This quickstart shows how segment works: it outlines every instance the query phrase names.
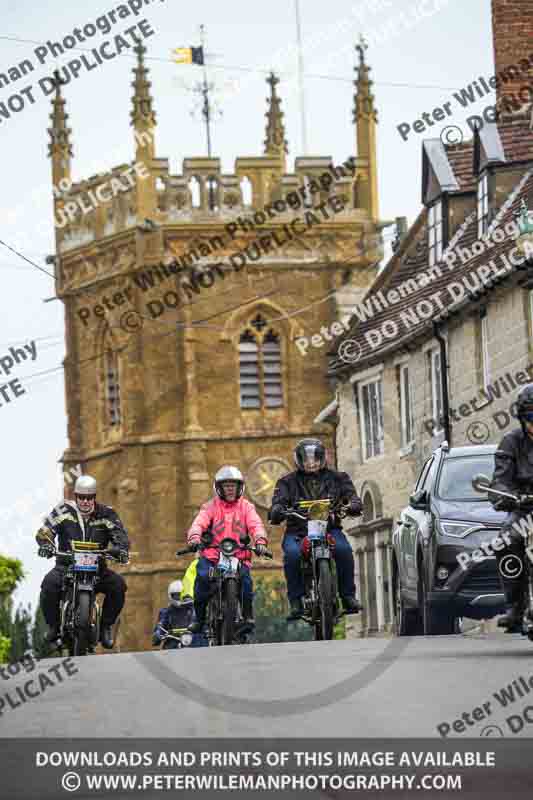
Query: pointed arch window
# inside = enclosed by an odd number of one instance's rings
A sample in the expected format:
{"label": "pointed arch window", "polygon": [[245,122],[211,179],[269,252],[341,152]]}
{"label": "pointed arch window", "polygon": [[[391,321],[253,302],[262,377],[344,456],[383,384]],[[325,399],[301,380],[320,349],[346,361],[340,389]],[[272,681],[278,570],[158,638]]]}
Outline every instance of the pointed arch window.
{"label": "pointed arch window", "polygon": [[254,318],[249,321],[239,340],[239,361],[240,407],[244,409],[268,409],[281,408],[283,404],[283,386],[280,335],[261,314],[257,314]]}
{"label": "pointed arch window", "polygon": [[106,421],[108,425],[112,427],[119,426],[121,422],[120,386],[118,357],[117,353],[111,350],[107,350],[105,354],[105,383],[106,405]]}

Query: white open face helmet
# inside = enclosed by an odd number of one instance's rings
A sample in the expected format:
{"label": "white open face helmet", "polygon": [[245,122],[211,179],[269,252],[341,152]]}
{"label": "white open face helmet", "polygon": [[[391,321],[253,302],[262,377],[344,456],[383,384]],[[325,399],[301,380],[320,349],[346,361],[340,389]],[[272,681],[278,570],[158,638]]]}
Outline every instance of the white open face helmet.
{"label": "white open face helmet", "polygon": [[74,489],[75,502],[80,512],[84,515],[90,515],[95,511],[97,485],[96,481],[91,475],[81,475],[76,481]]}
{"label": "white open face helmet", "polygon": [[175,580],[169,584],[168,588],[168,592],[169,604],[178,607],[181,603],[181,595],[183,588],[183,584],[181,580]]}
{"label": "white open face helmet", "polygon": [[242,474],[238,468],[233,466],[225,465],[219,469],[215,476],[214,485],[214,489],[216,493],[222,500],[226,501],[226,499],[222,485],[223,482],[230,481],[235,482],[237,488],[235,500],[237,500],[244,494],[245,484]]}

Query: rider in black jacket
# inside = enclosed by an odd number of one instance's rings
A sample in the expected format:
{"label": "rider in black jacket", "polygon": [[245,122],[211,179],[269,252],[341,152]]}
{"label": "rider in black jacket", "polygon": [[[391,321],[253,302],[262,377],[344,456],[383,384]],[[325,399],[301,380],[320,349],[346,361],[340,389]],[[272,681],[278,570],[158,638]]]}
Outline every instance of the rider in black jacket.
{"label": "rider in black jacket", "polygon": [[[533,493],[533,384],[527,384],[521,390],[516,401],[516,412],[521,426],[504,435],[495,454],[495,467],[491,485],[493,489],[508,492],[517,495]],[[501,530],[510,543],[496,553],[497,560],[504,590],[507,614],[497,623],[502,627],[506,627],[508,632],[517,632],[521,630],[523,580],[525,576],[525,569],[520,570],[513,576],[514,569],[508,569],[515,564],[508,559],[504,561],[508,555],[514,555],[523,563],[526,557],[525,551],[526,543],[523,535],[512,525],[522,518],[531,514],[533,508],[522,507],[516,510],[514,501],[492,495],[488,495],[496,509],[510,512]]]}
{"label": "rider in black jacket", "polygon": [[[96,503],[96,480],[88,475],[78,477],[74,488],[75,502],[66,500],[53,509],[35,536],[39,546],[38,555],[50,558],[53,554],[53,543],[56,535],[58,539],[57,549],[64,552],[71,551],[71,540],[96,542],[102,550],[111,544],[110,552],[122,563],[128,563],[129,543],[128,534],[119,517],[111,507]],[[102,615],[101,643],[108,649],[113,647],[112,626],[118,617],[124,605],[127,588],[124,578],[111,570],[103,562],[95,591],[105,593]],[[44,578],[41,585],[40,603],[46,623],[49,627],[48,639],[51,643],[57,640],[59,633],[59,608],[64,576],[68,560],[58,555],[56,565]]]}
{"label": "rider in black jacket", "polygon": [[[362,505],[348,473],[327,469],[325,449],[322,443],[315,439],[302,439],[294,449],[294,459],[297,470],[279,479],[276,485],[268,518],[272,524],[279,524],[286,519],[287,523],[282,545],[284,556],[284,568],[290,606],[289,620],[301,618],[303,611],[304,584],[300,563],[300,541],[306,534],[306,523],[294,517],[286,517],[286,511],[302,500],[323,499],[330,498],[334,503],[340,499],[350,516],[359,516],[362,511]],[[356,613],[362,609],[355,597],[354,564],[352,548],[342,531],[340,518],[335,516],[330,532],[336,538],[335,556],[340,594],[346,613]]]}

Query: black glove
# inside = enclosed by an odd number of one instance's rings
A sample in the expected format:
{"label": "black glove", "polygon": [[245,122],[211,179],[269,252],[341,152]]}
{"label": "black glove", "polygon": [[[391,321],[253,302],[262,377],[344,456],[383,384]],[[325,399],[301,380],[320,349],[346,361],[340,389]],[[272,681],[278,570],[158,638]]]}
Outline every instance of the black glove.
{"label": "black glove", "polygon": [[360,499],[356,497],[351,498],[345,506],[347,515],[350,516],[358,516],[362,514],[362,503]]}
{"label": "black glove", "polygon": [[112,557],[117,559],[121,564],[125,564],[128,562],[129,556],[127,551],[117,545],[115,545],[109,548],[108,552]]}
{"label": "black glove", "polygon": [[287,516],[286,510],[284,507],[276,505],[277,506],[273,506],[269,513],[269,521],[273,524],[279,524],[286,520]]}
{"label": "black glove", "polygon": [[258,556],[262,556],[267,552],[267,548],[266,544],[260,543],[262,544],[257,544],[255,549]]}
{"label": "black glove", "polygon": [[53,557],[54,553],[54,548],[50,545],[46,545],[44,544],[39,546],[38,551],[38,556],[42,557],[49,558]]}

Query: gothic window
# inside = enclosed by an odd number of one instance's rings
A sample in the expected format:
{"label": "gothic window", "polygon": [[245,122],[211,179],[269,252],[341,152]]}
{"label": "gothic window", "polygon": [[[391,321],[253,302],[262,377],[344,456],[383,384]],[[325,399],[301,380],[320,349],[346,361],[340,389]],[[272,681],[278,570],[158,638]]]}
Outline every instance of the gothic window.
{"label": "gothic window", "polygon": [[218,180],[213,176],[209,176],[206,182],[207,190],[208,202],[208,206],[211,211],[219,211],[218,194]]}
{"label": "gothic window", "polygon": [[369,522],[375,519],[377,515],[376,514],[374,499],[371,492],[368,488],[364,491],[362,499],[363,513],[363,518],[364,522]]}
{"label": "gothic window", "polygon": [[118,357],[116,352],[107,349],[105,356],[105,381],[106,403],[106,422],[111,427],[120,425],[121,421],[120,393],[119,370]]}
{"label": "gothic window", "polygon": [[188,185],[191,194],[192,206],[194,208],[199,208],[201,205],[201,187],[199,179],[194,175],[189,181]]}
{"label": "gothic window", "polygon": [[249,178],[245,176],[241,179],[240,186],[243,206],[252,206],[252,186],[251,182]]}
{"label": "gothic window", "polygon": [[261,314],[257,314],[254,318],[249,321],[239,340],[240,405],[244,409],[268,409],[279,408],[283,406],[283,390],[281,364],[281,351],[279,334],[271,327]]}

